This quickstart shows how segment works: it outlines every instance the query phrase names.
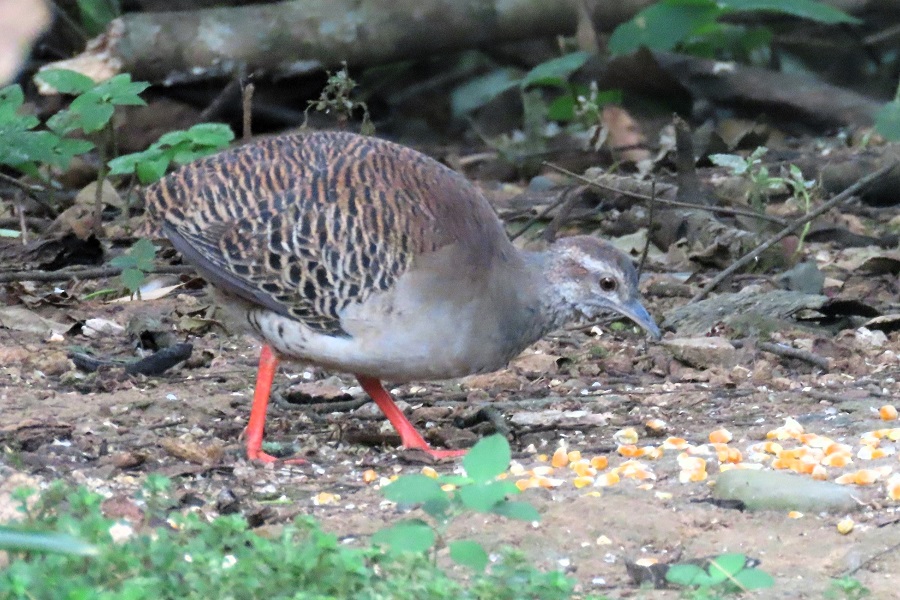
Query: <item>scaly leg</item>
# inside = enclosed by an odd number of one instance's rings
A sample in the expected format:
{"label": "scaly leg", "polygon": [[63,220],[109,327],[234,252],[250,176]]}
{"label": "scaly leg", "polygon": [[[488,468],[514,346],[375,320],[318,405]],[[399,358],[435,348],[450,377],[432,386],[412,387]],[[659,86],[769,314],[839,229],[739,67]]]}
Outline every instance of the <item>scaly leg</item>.
{"label": "scaly leg", "polygon": [[371,377],[356,375],[358,380],[362,387],[383,412],[389,421],[400,435],[403,448],[419,449],[436,458],[457,457],[464,455],[466,450],[436,450],[431,448],[395,403],[388,392],[384,388],[379,380]]}
{"label": "scaly leg", "polygon": [[[279,460],[261,450],[268,403],[274,378],[278,364],[278,359],[269,345],[264,345],[261,350],[256,385],[248,424],[246,430],[247,442],[246,440],[247,459],[267,463],[275,462]],[[302,459],[296,458],[282,461],[286,463],[299,464],[306,462]]]}

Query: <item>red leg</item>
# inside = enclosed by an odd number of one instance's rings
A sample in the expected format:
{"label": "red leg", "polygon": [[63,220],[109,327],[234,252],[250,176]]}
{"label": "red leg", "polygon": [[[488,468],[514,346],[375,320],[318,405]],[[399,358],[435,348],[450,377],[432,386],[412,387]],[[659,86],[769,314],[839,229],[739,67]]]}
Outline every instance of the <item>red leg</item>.
{"label": "red leg", "polygon": [[[248,424],[246,430],[246,445],[248,460],[269,463],[279,460],[261,450],[266,416],[272,385],[279,361],[269,345],[264,345],[261,350],[256,385]],[[286,461],[294,464],[306,462],[301,459],[293,459]]]}
{"label": "red leg", "polygon": [[358,380],[362,387],[382,411],[400,435],[403,448],[419,449],[436,458],[457,457],[465,454],[466,450],[436,450],[430,447],[403,413],[396,405],[390,395],[384,388],[379,380],[371,377],[356,375]]}

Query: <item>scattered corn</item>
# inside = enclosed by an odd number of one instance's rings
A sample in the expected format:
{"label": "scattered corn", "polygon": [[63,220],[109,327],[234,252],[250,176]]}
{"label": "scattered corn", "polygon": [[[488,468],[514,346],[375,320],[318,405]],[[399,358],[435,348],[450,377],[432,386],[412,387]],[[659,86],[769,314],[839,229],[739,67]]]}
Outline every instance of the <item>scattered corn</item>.
{"label": "scattered corn", "polygon": [[883,405],[879,410],[879,415],[882,420],[887,421],[897,420],[898,416],[898,411],[896,407],[892,405]]}

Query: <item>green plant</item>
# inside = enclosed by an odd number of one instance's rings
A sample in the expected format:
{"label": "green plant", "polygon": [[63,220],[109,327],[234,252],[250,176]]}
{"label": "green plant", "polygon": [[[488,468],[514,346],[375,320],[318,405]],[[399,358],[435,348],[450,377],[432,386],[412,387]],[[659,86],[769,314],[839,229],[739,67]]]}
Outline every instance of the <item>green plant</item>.
{"label": "green plant", "polygon": [[189,129],[169,132],[163,135],[146,150],[121,156],[109,161],[110,175],[135,175],[142,184],[149,184],[161,178],[172,163],[184,164],[216,152],[226,147],[234,138],[234,134],[228,125],[217,123],[201,123],[193,126]]}
{"label": "green plant", "polygon": [[340,70],[333,73],[329,71],[326,83],[318,99],[309,101],[305,113],[308,118],[308,110],[315,110],[326,114],[334,113],[340,124],[345,124],[352,116],[355,111],[362,110],[362,115],[361,133],[369,135],[374,133],[374,125],[372,124],[367,103],[353,99],[353,91],[357,86],[356,81],[350,77],[346,62],[343,62]]}
{"label": "green plant", "polygon": [[829,588],[824,595],[828,600],[858,600],[870,596],[871,591],[855,578],[848,576],[840,578],[833,579]]}
{"label": "green plant", "polygon": [[[591,55],[587,52],[579,51],[549,60],[539,64],[526,73],[513,69],[506,68],[495,70],[472,80],[454,90],[451,95],[451,105],[454,116],[461,117],[483,106],[507,90],[518,87],[523,97],[533,88],[553,89],[557,92],[549,103],[541,106],[543,115],[549,120],[568,122],[578,118],[579,98],[586,98],[592,95],[590,86],[571,83],[569,79],[573,73],[582,67]],[[621,101],[620,92],[594,92],[592,101],[599,106],[607,103]]]}
{"label": "green plant", "polygon": [[89,151],[94,148],[94,144],[87,140],[69,138],[55,131],[37,130],[41,122],[34,115],[19,114],[24,102],[24,94],[20,85],[16,84],[0,89],[0,164],[8,166],[41,180],[46,180],[39,167],[48,165],[65,170],[73,157]]}
{"label": "green plant", "polygon": [[750,28],[740,25],[721,23],[720,18],[742,12],[775,12],[827,24],[850,23],[856,24],[861,21],[829,5],[811,0],[662,0],[641,11],[629,21],[618,26],[610,37],[609,48],[613,54],[624,54],[633,52],[643,45],[652,50],[666,51],[677,48],[693,53],[706,56],[715,56],[718,51],[726,50],[739,57],[748,55],[755,49],[768,44],[771,37],[769,30],[762,28]]}
{"label": "green plant", "polygon": [[[73,158],[96,148],[100,156],[95,214],[95,226],[100,228],[102,207],[101,184],[108,175],[134,175],[144,185],[161,178],[172,163],[183,164],[223,149],[235,138],[228,125],[216,123],[198,124],[185,131],[173,131],[165,134],[148,149],[109,160],[107,154],[114,145],[112,121],[117,106],[138,106],[146,104],[140,96],[151,84],[144,82],[133,82],[129,74],[121,74],[99,83],[80,73],[68,70],[44,70],[35,76],[39,82],[73,98],[68,107],[51,116],[41,129],[39,120],[32,115],[21,114],[25,96],[20,86],[14,85],[0,89],[0,164],[14,168],[43,182],[47,189],[53,190],[51,168],[65,170]],[[140,240],[126,256],[117,257],[110,264],[123,268],[122,284],[134,294],[139,289],[152,266],[155,250],[147,240]],[[19,233],[9,230],[0,230],[0,236],[11,237]],[[78,4],[85,11],[89,1]]]}
{"label": "green plant", "polygon": [[726,553],[711,559],[705,568],[691,563],[672,565],[666,573],[666,581],[679,586],[690,588],[696,588],[701,591],[719,590],[725,593],[744,592],[750,590],[770,588],[774,586],[774,579],[762,570],[748,566],[747,557],[739,553]]}
{"label": "green plant", "polygon": [[[16,491],[23,519],[0,530],[0,547],[8,551],[8,561],[0,571],[0,600],[54,600],[61,597],[76,600],[148,600],[160,598],[246,600],[308,599],[411,600],[560,600],[571,597],[573,582],[558,572],[542,572],[527,563],[519,553],[508,552],[485,573],[476,573],[463,581],[451,577],[421,553],[384,552],[375,546],[348,547],[333,535],[323,532],[311,517],[301,517],[262,536],[254,532],[243,517],[234,515],[208,519],[195,511],[184,515],[171,510],[175,506],[168,479],[149,476],[139,497],[145,512],[141,523],[127,523],[105,518],[101,511],[103,497],[82,488],[73,489],[57,481],[35,499],[30,491]],[[73,545],[48,547],[40,541],[55,538]],[[165,521],[165,525],[150,527],[148,523]],[[2,534],[12,532],[4,544]]]}
{"label": "green plant", "polygon": [[710,161],[717,166],[725,167],[731,170],[732,174],[746,178],[749,184],[748,199],[749,204],[757,210],[764,211],[765,199],[768,194],[782,190],[787,187],[793,197],[797,198],[804,206],[807,211],[810,205],[810,192],[815,185],[815,180],[805,180],[799,168],[794,165],[788,166],[788,173],[786,177],[774,176],[762,162],[762,157],[769,150],[765,147],[757,147],[747,158],[733,154],[714,154],[709,156]]}
{"label": "green plant", "polygon": [[521,99],[523,116],[521,131],[487,140],[508,162],[519,164],[546,151],[546,139],[556,130],[548,125],[550,121],[566,124],[574,131],[583,131],[597,126],[604,105],[621,102],[623,94],[616,90],[603,91],[598,89],[596,84],[587,85],[571,82],[570,78],[590,57],[589,53],[580,51],[566,54],[537,65],[528,72],[507,68],[493,70],[458,87],[451,94],[451,108],[455,117],[463,117],[483,106],[507,90],[517,89]]}
{"label": "green plant", "polygon": [[[746,158],[739,155],[727,154],[714,154],[709,156],[711,162],[716,165],[729,168],[734,175],[745,177],[749,184],[748,195],[748,202],[755,209],[761,212],[765,211],[765,199],[769,193],[787,189],[791,195],[801,206],[807,214],[811,210],[812,198],[812,192],[815,187],[815,180],[806,180],[798,166],[792,164],[788,166],[786,175],[781,177],[773,176],[768,169],[762,162],[762,157],[768,150],[764,147],[759,147]],[[801,252],[805,238],[811,228],[811,223],[807,223],[799,234],[799,241],[796,252]]]}
{"label": "green plant", "polygon": [[123,269],[120,277],[123,284],[131,294],[140,296],[140,289],[146,278],[146,273],[152,270],[157,248],[149,240],[141,238],[125,253],[110,260],[110,265]]}
{"label": "green plant", "polygon": [[418,504],[430,519],[430,523],[420,519],[408,519],[376,533],[372,538],[375,543],[386,545],[395,551],[419,553],[431,550],[433,559],[446,543],[451,559],[478,572],[484,571],[489,561],[487,552],[480,543],[470,540],[445,541],[447,527],[453,519],[468,511],[495,514],[526,521],[538,521],[540,514],[528,503],[508,500],[507,496],[519,493],[518,488],[510,481],[496,479],[508,469],[511,454],[508,442],[503,436],[494,435],[483,439],[470,450],[462,460],[466,476],[450,475],[433,478],[420,474],[402,476],[383,489],[385,497],[400,504],[409,505]]}

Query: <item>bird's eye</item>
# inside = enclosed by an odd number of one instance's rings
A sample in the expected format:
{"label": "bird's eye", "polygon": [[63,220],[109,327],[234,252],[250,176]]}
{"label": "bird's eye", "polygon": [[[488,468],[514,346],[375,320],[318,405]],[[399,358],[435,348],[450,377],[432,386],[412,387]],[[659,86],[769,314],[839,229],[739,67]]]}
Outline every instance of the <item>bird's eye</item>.
{"label": "bird's eye", "polygon": [[603,291],[607,292],[611,292],[615,291],[617,287],[617,283],[615,279],[611,277],[605,277],[600,280],[600,286]]}

